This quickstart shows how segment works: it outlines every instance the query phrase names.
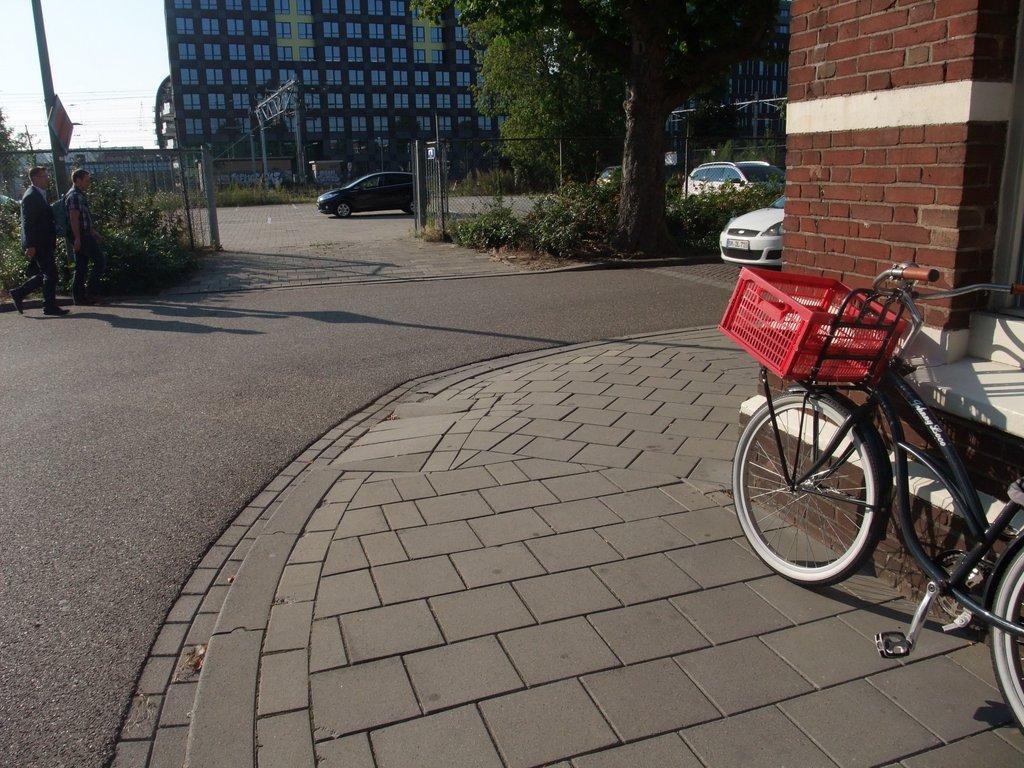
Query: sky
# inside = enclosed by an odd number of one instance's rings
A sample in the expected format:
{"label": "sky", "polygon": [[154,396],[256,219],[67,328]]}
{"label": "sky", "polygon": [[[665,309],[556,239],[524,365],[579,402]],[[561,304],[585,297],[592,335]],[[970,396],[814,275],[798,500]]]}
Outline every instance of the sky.
{"label": "sky", "polygon": [[[157,88],[169,72],[163,0],[41,0],[55,90],[76,125],[71,148],[127,146],[156,147],[153,112]],[[23,131],[26,125],[42,146],[49,148],[41,80],[30,0],[0,0],[0,49],[3,53],[3,65],[0,69],[0,107],[10,125]]]}

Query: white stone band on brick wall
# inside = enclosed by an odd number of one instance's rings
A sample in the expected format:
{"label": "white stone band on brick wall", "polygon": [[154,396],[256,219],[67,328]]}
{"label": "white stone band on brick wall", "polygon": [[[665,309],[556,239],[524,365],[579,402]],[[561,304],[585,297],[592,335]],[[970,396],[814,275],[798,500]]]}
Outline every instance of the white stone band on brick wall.
{"label": "white stone band on brick wall", "polygon": [[1010,120],[1013,98],[1013,84],[1005,82],[960,81],[793,102],[787,107],[787,129],[789,134],[800,134],[852,130],[867,130],[893,127],[962,124],[970,122],[1004,122]]}

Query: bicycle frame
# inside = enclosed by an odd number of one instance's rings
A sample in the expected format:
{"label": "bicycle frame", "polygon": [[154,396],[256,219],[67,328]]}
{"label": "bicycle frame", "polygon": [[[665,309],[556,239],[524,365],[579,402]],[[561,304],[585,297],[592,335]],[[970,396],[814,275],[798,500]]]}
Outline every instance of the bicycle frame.
{"label": "bicycle frame", "polygon": [[[771,421],[780,453],[785,480],[793,490],[805,484],[829,462],[852,429],[877,408],[882,415],[892,440],[897,515],[904,544],[930,580],[937,585],[939,594],[950,594],[978,618],[1016,636],[1024,636],[1024,625],[1013,624],[990,612],[972,596],[966,586],[966,581],[1006,530],[1022,506],[1009,502],[990,525],[986,519],[980,499],[968,475],[966,467],[944,428],[918,394],[896,370],[902,363],[895,357],[883,375],[880,386],[856,387],[868,396],[865,403],[855,407],[808,469],[800,477],[790,476],[765,371],[762,376]],[[928,467],[951,494],[955,514],[964,519],[972,539],[976,541],[952,574],[940,567],[927,555],[915,529],[911,509],[909,474],[909,457]],[[940,452],[942,460],[937,461],[907,441],[903,424],[888,390],[892,392],[915,413],[929,440]],[[826,391],[832,388],[800,383],[808,397],[816,391]],[[798,440],[795,467],[799,466],[799,447],[802,440]],[[797,434],[803,434],[804,427],[802,414]],[[841,457],[838,467],[849,457]]]}

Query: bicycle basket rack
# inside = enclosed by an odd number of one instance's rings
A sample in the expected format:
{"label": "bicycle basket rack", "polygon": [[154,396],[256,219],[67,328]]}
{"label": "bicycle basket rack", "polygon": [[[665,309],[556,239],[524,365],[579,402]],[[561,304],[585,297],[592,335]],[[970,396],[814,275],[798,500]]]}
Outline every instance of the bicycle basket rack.
{"label": "bicycle basket rack", "polygon": [[903,305],[896,295],[865,289],[851,289],[835,279],[747,268],[741,271],[734,293],[719,327],[722,332],[746,350],[765,367],[781,378],[811,383],[834,383],[861,385],[877,379],[883,371],[907,325]]}

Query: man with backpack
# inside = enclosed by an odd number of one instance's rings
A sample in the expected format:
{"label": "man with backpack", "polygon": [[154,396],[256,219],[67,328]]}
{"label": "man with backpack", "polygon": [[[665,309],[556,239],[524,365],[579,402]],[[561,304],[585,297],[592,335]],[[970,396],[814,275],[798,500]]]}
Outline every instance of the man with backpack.
{"label": "man with backpack", "polygon": [[31,185],[21,200],[21,245],[30,263],[27,270],[30,277],[22,286],[12,289],[10,295],[17,311],[23,314],[23,300],[26,295],[42,287],[44,305],[43,315],[60,316],[67,315],[68,311],[58,306],[56,302],[56,292],[58,276],[55,257],[56,239],[55,217],[48,200],[46,190],[49,184],[48,172],[44,167],[36,166],[29,171]]}
{"label": "man with backpack", "polygon": [[72,292],[75,305],[88,305],[97,303],[95,296],[105,265],[105,260],[94,229],[92,215],[86,193],[91,183],[91,174],[83,169],[76,169],[72,175],[73,186],[64,199],[71,246],[74,255],[75,269]]}

